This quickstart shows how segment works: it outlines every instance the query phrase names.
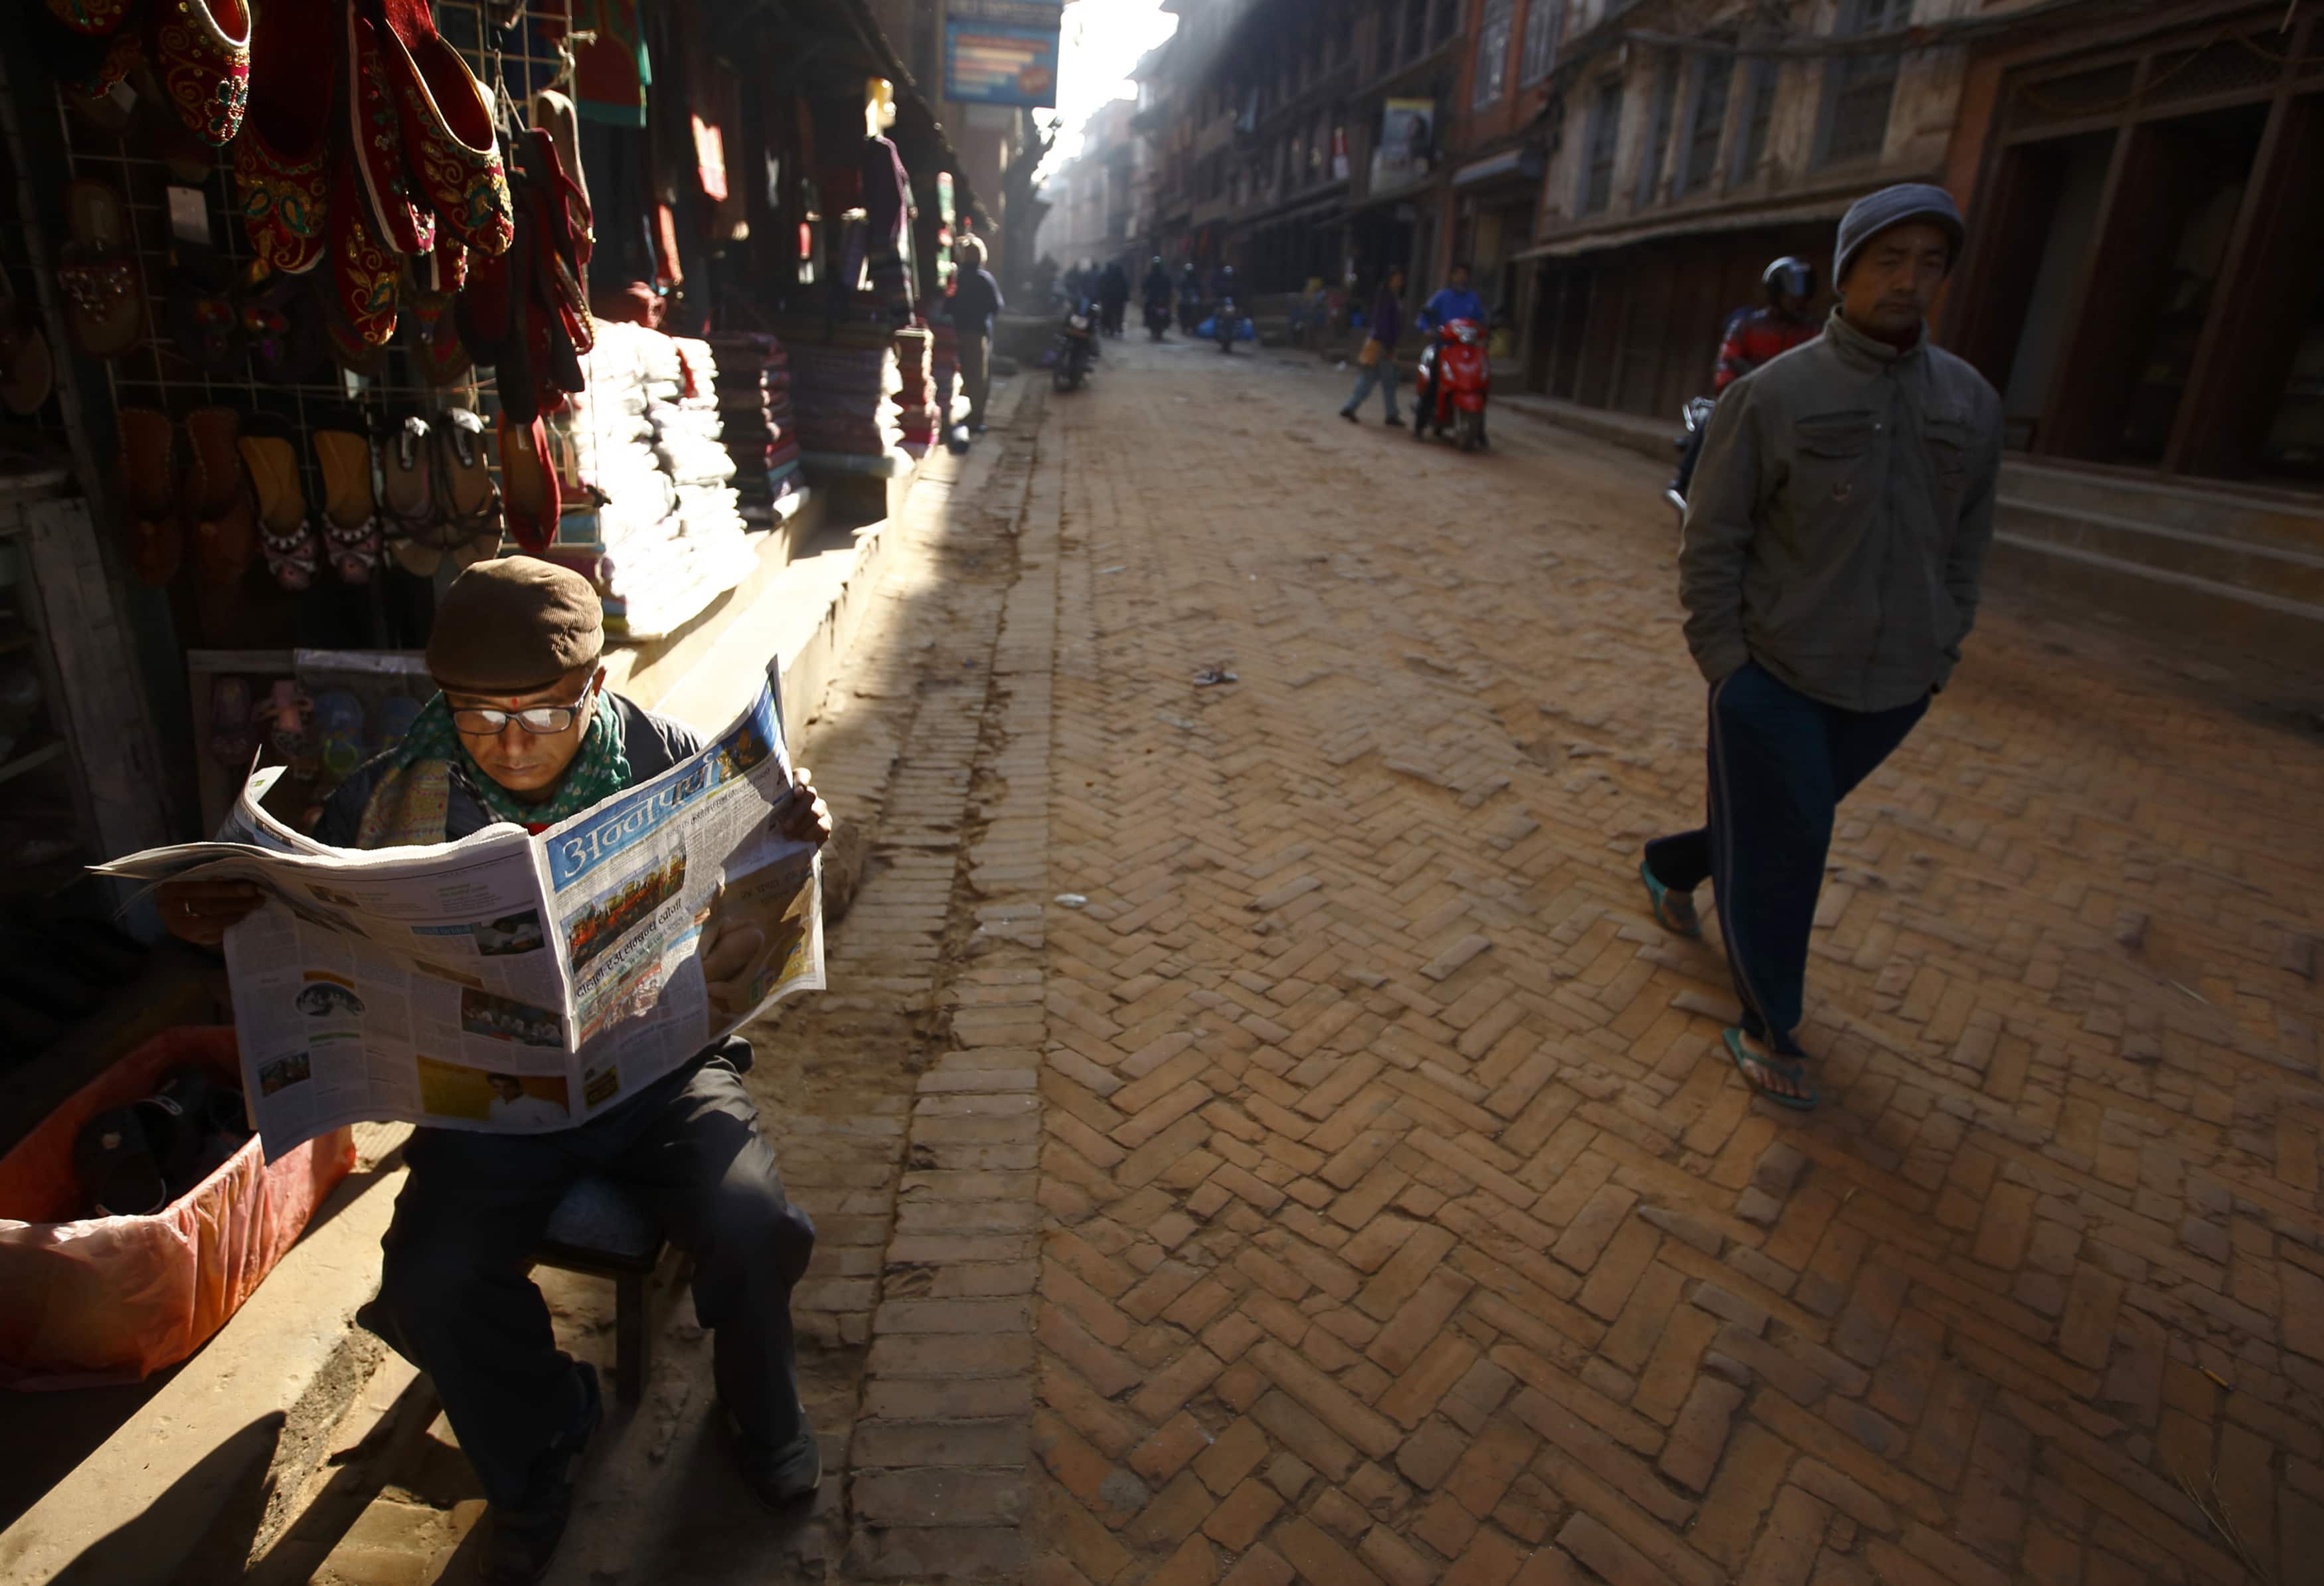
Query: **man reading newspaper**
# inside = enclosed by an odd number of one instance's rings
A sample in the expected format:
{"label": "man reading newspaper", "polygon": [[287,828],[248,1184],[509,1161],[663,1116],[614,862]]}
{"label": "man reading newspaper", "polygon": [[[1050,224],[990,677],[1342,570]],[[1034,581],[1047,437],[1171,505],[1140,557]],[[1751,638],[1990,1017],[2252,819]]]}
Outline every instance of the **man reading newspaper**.
{"label": "man reading newspaper", "polygon": [[[433,1379],[456,1436],[476,1469],[493,1512],[484,1570],[491,1581],[532,1581],[544,1572],[568,1518],[577,1456],[601,1418],[595,1371],[557,1349],[545,1301],[527,1275],[528,1259],[564,1193],[585,1174],[607,1176],[651,1206],[674,1241],[693,1255],[698,1319],[715,1332],[715,1378],[742,1471],[763,1500],[782,1504],[811,1493],[820,1474],[816,1443],[798,1393],[789,1297],[812,1252],[813,1225],[788,1199],[740,1075],[752,1060],[748,1043],[732,1037],[578,1126],[525,1135],[420,1127],[405,1149],[410,1174],[385,1239],[382,1291],[363,1319]],[[540,831],[701,751],[695,733],[604,688],[601,603],[586,578],[543,560],[515,558],[478,563],[460,575],[440,600],[427,663],[439,688],[403,742],[357,770],[329,800],[315,835],[333,846],[370,849],[457,840],[500,820]],[[713,905],[700,951],[713,1005],[749,1007],[745,984],[794,944],[769,939],[798,926]],[[248,881],[164,882],[156,901],[174,935],[209,946],[265,899]],[[802,770],[783,836],[816,846],[829,837],[829,814]],[[557,1108],[529,1098],[514,1075],[494,1074],[493,1115]]]}

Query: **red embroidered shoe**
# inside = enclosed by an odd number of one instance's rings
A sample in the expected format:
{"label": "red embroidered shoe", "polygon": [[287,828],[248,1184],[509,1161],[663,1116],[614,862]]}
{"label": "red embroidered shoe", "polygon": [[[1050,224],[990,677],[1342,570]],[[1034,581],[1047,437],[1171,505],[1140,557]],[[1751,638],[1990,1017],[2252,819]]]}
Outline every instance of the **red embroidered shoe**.
{"label": "red embroidered shoe", "polygon": [[48,10],[60,22],[76,32],[91,36],[102,36],[112,32],[120,27],[134,6],[136,0],[46,0]]}
{"label": "red embroidered shoe", "polygon": [[428,0],[382,0],[384,26],[375,30],[378,53],[401,109],[403,154],[416,184],[416,194],[458,241],[484,254],[505,252],[513,235],[513,207],[487,97],[463,58],[437,33]]}
{"label": "red embroidered shoe", "polygon": [[183,126],[212,146],[222,147],[234,140],[242,125],[248,95],[253,26],[247,0],[155,0],[148,50],[166,98]]}
{"label": "red embroidered shoe", "polygon": [[402,126],[392,82],[382,60],[382,40],[390,37],[354,0],[344,0],[343,102],[348,118],[351,160],[355,180],[351,185],[373,235],[401,254],[425,254],[434,246],[435,216],[418,205],[405,169]]}
{"label": "red embroidered shoe", "polygon": [[352,333],[354,339],[370,347],[383,346],[393,334],[397,319],[397,292],[402,261],[370,230],[349,189],[358,180],[342,164],[336,178],[329,207],[329,250],[332,257],[333,288],[327,298],[333,328]]}
{"label": "red embroidered shoe", "polygon": [[260,11],[252,45],[252,85],[243,133],[234,144],[234,169],[245,227],[254,255],[275,272],[296,274],[313,269],[325,254],[327,237],[329,78],[317,65],[330,59],[333,42],[330,14],[326,6],[274,4]]}

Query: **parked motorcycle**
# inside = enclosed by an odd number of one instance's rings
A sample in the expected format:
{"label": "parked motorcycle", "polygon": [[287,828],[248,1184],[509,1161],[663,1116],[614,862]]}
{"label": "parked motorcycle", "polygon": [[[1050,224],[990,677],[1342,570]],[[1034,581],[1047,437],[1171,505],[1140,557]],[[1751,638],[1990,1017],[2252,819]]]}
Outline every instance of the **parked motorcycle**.
{"label": "parked motorcycle", "polygon": [[1663,494],[1683,521],[1686,509],[1686,493],[1715,404],[1713,398],[1699,396],[1688,400],[1682,410],[1683,429],[1672,444],[1682,457],[1676,475]]}
{"label": "parked motorcycle", "polygon": [[1086,301],[1072,301],[1067,308],[1053,342],[1051,362],[1054,389],[1060,392],[1077,389],[1085,380],[1097,354],[1095,340],[1097,317],[1094,305]]}
{"label": "parked motorcycle", "polygon": [[1487,444],[1484,419],[1490,382],[1484,328],[1472,320],[1454,319],[1443,324],[1421,353],[1416,379],[1416,394],[1434,391],[1433,403],[1427,408],[1416,408],[1415,438],[1425,440],[1432,427],[1440,435],[1451,430],[1461,451],[1469,452]]}
{"label": "parked motorcycle", "polygon": [[1240,320],[1237,305],[1232,298],[1223,297],[1216,303],[1213,313],[1213,335],[1222,354],[1231,354]]}
{"label": "parked motorcycle", "polygon": [[1159,343],[1164,340],[1171,323],[1172,317],[1170,302],[1166,297],[1148,300],[1145,309],[1144,322],[1151,341]]}

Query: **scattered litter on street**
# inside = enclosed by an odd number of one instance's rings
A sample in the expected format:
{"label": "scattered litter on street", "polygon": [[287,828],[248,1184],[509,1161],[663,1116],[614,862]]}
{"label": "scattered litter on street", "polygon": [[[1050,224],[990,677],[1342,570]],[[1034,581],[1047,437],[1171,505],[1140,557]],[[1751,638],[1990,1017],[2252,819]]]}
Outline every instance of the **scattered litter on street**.
{"label": "scattered litter on street", "polygon": [[1066,892],[1058,894],[1052,900],[1059,905],[1067,908],[1079,909],[1086,906],[1088,899],[1086,896],[1079,893]]}
{"label": "scattered litter on street", "polygon": [[1233,683],[1240,680],[1237,674],[1222,667],[1214,667],[1197,671],[1193,679],[1194,687],[1204,687]]}

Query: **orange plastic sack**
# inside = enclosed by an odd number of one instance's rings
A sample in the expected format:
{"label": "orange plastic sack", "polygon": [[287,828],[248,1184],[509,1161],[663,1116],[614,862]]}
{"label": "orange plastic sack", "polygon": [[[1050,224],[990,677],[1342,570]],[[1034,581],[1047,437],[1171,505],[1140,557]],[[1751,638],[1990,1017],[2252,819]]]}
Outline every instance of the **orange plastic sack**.
{"label": "orange plastic sack", "polygon": [[163,1075],[179,1065],[200,1065],[239,1086],[237,1047],[232,1028],[184,1028],[158,1035],[75,1094],[0,1160],[0,1386],[17,1388],[65,1388],[133,1381],[189,1356],[231,1317],[302,1231],[316,1207],[355,1165],[353,1133],[344,1127],[294,1148],[269,1166],[256,1137],[193,1191],[153,1216],[76,1218],[82,1203],[72,1165],[73,1142],[83,1123],[97,1113],[152,1093]]}

